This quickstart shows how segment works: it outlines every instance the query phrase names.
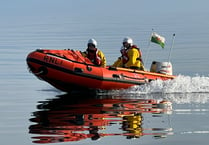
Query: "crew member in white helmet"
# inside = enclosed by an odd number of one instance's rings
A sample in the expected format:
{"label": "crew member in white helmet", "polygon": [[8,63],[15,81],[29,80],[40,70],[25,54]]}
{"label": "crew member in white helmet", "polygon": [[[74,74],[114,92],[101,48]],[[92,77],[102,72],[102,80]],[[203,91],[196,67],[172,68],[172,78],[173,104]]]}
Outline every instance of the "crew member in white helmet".
{"label": "crew member in white helmet", "polygon": [[106,67],[106,59],[102,51],[97,48],[97,41],[94,39],[89,39],[87,44],[87,48],[85,52],[82,53],[83,56],[86,57],[91,60],[91,62],[98,66],[105,67]]}
{"label": "crew member in white helmet", "polygon": [[116,60],[112,66],[117,67],[121,67],[135,69],[144,70],[144,67],[142,59],[142,54],[140,50],[137,46],[133,44],[133,42],[132,38],[128,37],[125,37],[122,42],[122,46],[120,52],[121,52],[121,56]]}

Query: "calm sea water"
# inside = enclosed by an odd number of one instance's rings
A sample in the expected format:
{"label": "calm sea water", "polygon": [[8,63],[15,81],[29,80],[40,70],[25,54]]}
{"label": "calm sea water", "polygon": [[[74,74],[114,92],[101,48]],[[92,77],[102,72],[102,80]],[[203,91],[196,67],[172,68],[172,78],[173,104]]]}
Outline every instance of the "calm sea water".
{"label": "calm sea water", "polygon": [[[177,144],[204,145],[208,144],[209,126],[209,76],[208,56],[209,50],[209,29],[208,12],[195,12],[191,14],[185,12],[181,16],[178,12],[156,17],[150,14],[148,18],[139,13],[139,17],[126,15],[85,17],[87,16],[71,17],[35,16],[31,17],[27,16],[11,17],[8,18],[0,24],[0,93],[0,117],[0,143],[6,145],[16,144],[27,145],[39,143],[58,144],[101,144],[99,145],[114,144],[164,144],[175,145]],[[145,58],[149,48],[149,53],[146,65],[148,69],[153,60],[162,61],[167,61],[172,43],[172,36],[175,32],[176,35],[171,55],[171,59],[174,74],[178,75],[177,79],[165,82],[157,81],[145,86],[137,86],[126,90],[114,91],[96,96],[92,96],[89,92],[67,95],[35,77],[27,70],[26,59],[28,53],[38,48],[61,49],[71,48],[74,49],[85,50],[87,40],[93,37],[98,41],[99,47],[106,55],[108,64],[112,64],[119,54],[122,39],[126,36],[131,36],[137,45],[139,45]],[[165,37],[167,42],[165,49],[161,49],[158,45],[152,44],[148,47],[149,39],[152,29]],[[162,107],[159,103],[164,99],[172,104]]]}

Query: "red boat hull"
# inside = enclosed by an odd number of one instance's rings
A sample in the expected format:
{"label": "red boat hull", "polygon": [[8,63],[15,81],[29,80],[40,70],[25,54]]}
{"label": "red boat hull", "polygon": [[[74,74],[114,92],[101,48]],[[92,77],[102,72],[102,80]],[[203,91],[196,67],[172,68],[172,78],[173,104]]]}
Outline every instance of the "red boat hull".
{"label": "red boat hull", "polygon": [[172,75],[167,75],[163,74],[137,70],[122,68],[116,68],[108,67],[104,68],[93,65],[89,60],[81,55],[80,51],[68,50],[37,50],[32,52],[28,55],[26,60],[30,70],[34,75],[43,80],[47,82],[53,86],[65,92],[69,92],[73,89],[77,88],[81,88],[99,90],[127,89],[128,88],[135,85],[142,85],[151,81],[159,79],[162,80],[166,80],[176,78]]}

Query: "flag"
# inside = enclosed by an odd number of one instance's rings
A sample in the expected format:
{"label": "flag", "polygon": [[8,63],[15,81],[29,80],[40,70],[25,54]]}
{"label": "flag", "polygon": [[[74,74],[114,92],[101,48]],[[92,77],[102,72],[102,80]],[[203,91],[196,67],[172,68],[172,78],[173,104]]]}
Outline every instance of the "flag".
{"label": "flag", "polygon": [[157,43],[158,44],[163,48],[164,48],[165,42],[165,38],[161,36],[154,32],[153,31],[151,38],[151,42]]}

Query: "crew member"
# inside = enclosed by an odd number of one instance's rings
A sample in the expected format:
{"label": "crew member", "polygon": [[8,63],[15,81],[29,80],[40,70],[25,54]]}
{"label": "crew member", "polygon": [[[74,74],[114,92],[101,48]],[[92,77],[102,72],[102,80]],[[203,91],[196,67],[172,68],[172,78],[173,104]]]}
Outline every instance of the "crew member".
{"label": "crew member", "polygon": [[135,69],[144,70],[144,67],[142,59],[142,54],[140,50],[137,46],[133,44],[133,40],[129,37],[125,37],[123,40],[122,45],[122,47],[120,51],[121,53],[121,57],[119,57],[117,61],[114,62],[113,66],[116,67],[121,67]]}
{"label": "crew member", "polygon": [[91,62],[98,66],[105,67],[106,67],[106,59],[102,51],[97,48],[97,41],[94,39],[89,39],[87,44],[87,48],[85,52],[82,53],[83,56],[86,57],[91,60]]}

